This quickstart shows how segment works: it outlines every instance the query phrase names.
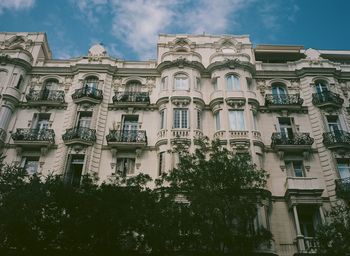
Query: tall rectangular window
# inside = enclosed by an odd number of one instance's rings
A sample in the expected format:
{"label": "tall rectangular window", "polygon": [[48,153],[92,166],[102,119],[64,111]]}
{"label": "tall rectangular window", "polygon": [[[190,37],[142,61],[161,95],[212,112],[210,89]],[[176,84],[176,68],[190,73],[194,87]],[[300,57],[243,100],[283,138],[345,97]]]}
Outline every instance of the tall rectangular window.
{"label": "tall rectangular window", "polygon": [[21,167],[29,174],[33,174],[36,173],[39,169],[39,157],[33,156],[22,157]]}
{"label": "tall rectangular window", "polygon": [[158,171],[158,173],[159,176],[163,174],[161,173],[164,173],[165,169],[165,152],[160,152],[159,155]]}
{"label": "tall rectangular window", "polygon": [[229,91],[236,91],[240,90],[240,82],[238,77],[234,75],[230,75],[226,77],[227,89]]}
{"label": "tall rectangular window", "polygon": [[88,111],[90,112],[79,112],[79,114],[77,126],[80,128],[90,128],[92,116],[92,112]]}
{"label": "tall rectangular window", "polygon": [[244,111],[235,111],[231,110],[230,112],[229,110],[229,118],[230,126],[230,130],[239,130],[237,131],[245,130],[244,113]]}
{"label": "tall rectangular window", "polygon": [[337,159],[337,167],[339,174],[339,175],[341,179],[350,178],[350,159]]}
{"label": "tall rectangular window", "polygon": [[186,75],[182,74],[177,74],[174,78],[174,88],[177,90],[188,90],[189,88],[188,77]]}
{"label": "tall rectangular window", "polygon": [[286,161],[285,163],[288,175],[295,177],[305,177],[305,174],[303,165],[302,161],[298,160],[295,160],[291,161]]}
{"label": "tall rectangular window", "polygon": [[252,112],[252,116],[253,128],[255,131],[258,131],[257,120],[257,119],[256,115]]}
{"label": "tall rectangular window", "polygon": [[163,90],[167,90],[168,84],[168,77],[166,76],[162,78],[161,81],[161,89]]}
{"label": "tall rectangular window", "polygon": [[80,184],[81,176],[83,171],[84,161],[84,155],[69,155],[69,157],[66,174],[65,175],[65,182],[70,185],[75,186],[79,186]]}
{"label": "tall rectangular window", "polygon": [[212,83],[214,91],[217,91],[218,89],[218,79],[219,78],[215,77],[212,79]]}
{"label": "tall rectangular window", "polygon": [[218,111],[214,114],[215,122],[216,131],[219,131],[221,128],[220,115],[220,111]]}
{"label": "tall rectangular window", "polygon": [[129,175],[134,174],[135,164],[135,158],[117,158],[117,171],[122,173],[124,175]]}
{"label": "tall rectangular window", "polygon": [[197,126],[196,128],[200,130],[202,129],[202,111],[198,109],[197,110],[197,121],[196,119],[197,123],[196,126]]}
{"label": "tall rectangular window", "polygon": [[201,79],[198,77],[196,77],[195,89],[198,90],[202,89],[201,88]]}
{"label": "tall rectangular window", "polygon": [[174,109],[173,118],[173,128],[183,128],[181,129],[189,128],[188,122],[189,124],[188,117],[188,109],[180,108],[176,108],[178,109]]}
{"label": "tall rectangular window", "polygon": [[162,109],[160,112],[160,129],[165,129],[166,125],[166,122],[165,109]]}

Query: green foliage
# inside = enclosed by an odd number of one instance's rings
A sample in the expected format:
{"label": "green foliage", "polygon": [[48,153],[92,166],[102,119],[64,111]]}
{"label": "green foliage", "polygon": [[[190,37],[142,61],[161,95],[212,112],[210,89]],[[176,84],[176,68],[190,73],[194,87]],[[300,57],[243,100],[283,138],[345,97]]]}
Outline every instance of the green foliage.
{"label": "green foliage", "polygon": [[156,180],[156,187],[151,189],[151,178],[143,173],[129,178],[120,173],[99,185],[96,176],[84,176],[79,187],[66,186],[61,176],[51,175],[44,177],[40,175],[29,176],[23,169],[13,165],[5,165],[0,158],[0,255],[87,255],[218,255],[230,252],[240,255],[246,255],[260,244],[270,240],[272,234],[260,227],[253,228],[252,221],[256,214],[257,206],[267,199],[269,193],[263,193],[267,175],[265,171],[257,169],[248,155],[235,155],[217,142],[210,143],[204,139],[198,141],[198,147],[194,153],[189,153],[185,144],[178,143],[174,149],[181,156],[178,167]]}
{"label": "green foliage", "polygon": [[316,236],[317,245],[317,251],[318,255],[331,256],[350,256],[350,209],[347,205],[339,204],[333,208],[327,215],[329,221],[318,229]]}

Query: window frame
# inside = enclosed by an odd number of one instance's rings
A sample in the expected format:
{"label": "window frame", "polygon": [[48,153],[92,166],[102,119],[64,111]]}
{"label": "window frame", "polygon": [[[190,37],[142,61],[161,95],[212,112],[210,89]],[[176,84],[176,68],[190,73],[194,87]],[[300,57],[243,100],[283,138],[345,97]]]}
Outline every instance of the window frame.
{"label": "window frame", "polygon": [[[228,111],[229,115],[229,129],[232,131],[245,131],[246,129],[245,114],[244,110],[230,110]],[[239,116],[238,114],[239,112]]]}
{"label": "window frame", "polygon": [[[189,83],[189,76],[187,74],[183,73],[178,73],[174,75],[174,87],[173,85],[174,90],[186,91],[187,89],[187,92],[190,88]],[[185,87],[179,87],[178,88],[178,84],[177,80],[178,81],[180,80],[182,81],[181,84],[183,86],[185,80],[186,82],[187,80]]]}
{"label": "window frame", "polygon": [[160,128],[161,130],[166,129],[166,109],[162,109],[159,111],[160,115]]}
{"label": "window frame", "polygon": [[[37,173],[39,173],[38,172],[40,168],[40,156],[23,156],[21,160],[21,166],[29,175],[33,175]],[[29,167],[27,166],[29,162],[36,162],[36,167],[34,171],[29,171],[27,168]],[[33,160],[34,159],[36,160]]]}
{"label": "window frame", "polygon": [[165,171],[165,151],[161,151],[163,152],[159,152],[158,157],[158,176],[161,176]]}
{"label": "window frame", "polygon": [[[127,176],[130,175],[134,175],[135,173],[136,160],[135,157],[117,157],[116,161],[116,172],[121,171],[123,175]],[[120,164],[121,161],[123,166],[122,170],[118,170],[118,168]],[[132,163],[133,164],[129,166],[130,163]],[[125,165],[128,165],[126,168]]]}
{"label": "window frame", "polygon": [[[226,90],[229,91],[239,91],[241,90],[240,77],[238,75],[234,74],[229,74],[225,76],[226,82]],[[232,80],[231,82],[229,81]],[[232,85],[232,89],[231,87]]]}
{"label": "window frame", "polygon": [[215,123],[215,127],[216,131],[220,131],[221,129],[221,121],[220,117],[221,113],[220,115],[220,109],[218,112],[217,110],[214,114]]}
{"label": "window frame", "polygon": [[[188,129],[190,128],[189,123],[189,112],[188,108],[174,108],[173,111],[173,129]],[[178,112],[179,113],[178,118],[180,120],[177,120],[177,116],[176,112]],[[185,123],[185,127],[184,125]],[[187,114],[184,114],[185,113]]]}

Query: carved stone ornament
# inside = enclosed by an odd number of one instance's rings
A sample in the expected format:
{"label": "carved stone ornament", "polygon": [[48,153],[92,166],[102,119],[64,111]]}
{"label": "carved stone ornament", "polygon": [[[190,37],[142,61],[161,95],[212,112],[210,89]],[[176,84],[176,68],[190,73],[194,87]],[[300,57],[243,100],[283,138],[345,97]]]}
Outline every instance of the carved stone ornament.
{"label": "carved stone ornament", "polygon": [[243,98],[229,98],[225,99],[225,100],[227,104],[228,105],[232,108],[236,109],[241,108],[245,105],[245,99]]}
{"label": "carved stone ornament", "polygon": [[6,64],[10,58],[10,56],[6,54],[2,53],[0,53],[0,64],[2,65],[6,65]]}
{"label": "carved stone ornament", "polygon": [[183,66],[187,65],[185,64],[189,65],[189,62],[186,58],[180,57],[173,62],[177,67],[181,69],[185,67]]}
{"label": "carved stone ornament", "polygon": [[66,91],[70,90],[69,89],[72,85],[73,80],[73,76],[66,76],[64,82],[64,90]]}
{"label": "carved stone ornament", "polygon": [[103,57],[107,56],[107,52],[103,46],[103,45],[99,43],[94,45],[89,49],[88,56],[88,58],[89,62],[94,61],[101,62]]}
{"label": "carved stone ornament", "polygon": [[177,106],[180,107],[186,106],[190,104],[191,100],[191,98],[189,97],[172,97],[171,100],[172,103]]}
{"label": "carved stone ornament", "polygon": [[263,95],[264,97],[265,93],[265,92],[267,88],[266,84],[266,80],[262,79],[257,79],[256,81],[257,85],[257,89],[260,90],[261,95]]}
{"label": "carved stone ornament", "polygon": [[147,77],[146,79],[146,83],[145,85],[150,93],[152,92],[153,88],[155,88],[155,79],[156,81],[155,77]]}
{"label": "carved stone ornament", "polygon": [[350,87],[347,85],[347,81],[345,80],[338,80],[339,86],[343,93],[345,97],[348,97],[348,92],[350,91]]}
{"label": "carved stone ornament", "polygon": [[115,77],[112,84],[113,88],[118,91],[118,89],[122,87],[122,78],[118,76],[119,77]]}

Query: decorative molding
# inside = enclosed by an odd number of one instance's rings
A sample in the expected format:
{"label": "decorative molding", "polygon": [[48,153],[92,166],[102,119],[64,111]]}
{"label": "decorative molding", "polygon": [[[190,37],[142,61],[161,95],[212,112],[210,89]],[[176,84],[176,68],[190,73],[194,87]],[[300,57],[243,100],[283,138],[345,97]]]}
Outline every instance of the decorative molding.
{"label": "decorative molding", "polygon": [[189,105],[191,101],[191,97],[183,96],[175,96],[171,97],[171,102],[175,105],[179,107],[181,107]]}
{"label": "decorative molding", "polygon": [[230,98],[226,98],[225,100],[227,104],[228,105],[232,108],[236,109],[240,109],[245,105],[246,99],[244,98],[238,98],[228,97]]}

